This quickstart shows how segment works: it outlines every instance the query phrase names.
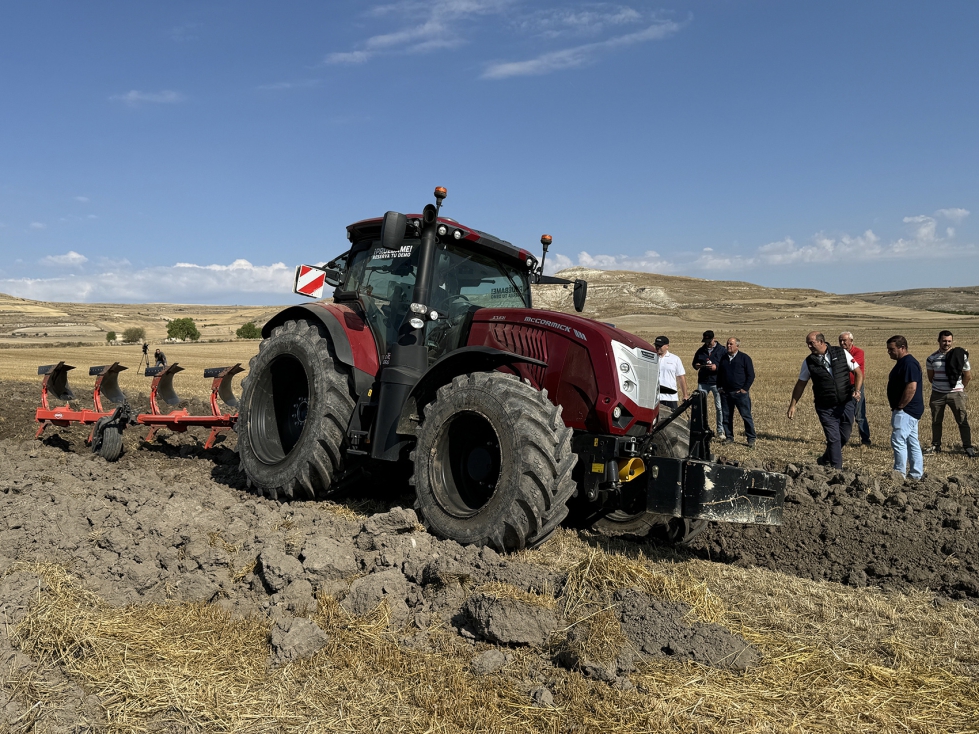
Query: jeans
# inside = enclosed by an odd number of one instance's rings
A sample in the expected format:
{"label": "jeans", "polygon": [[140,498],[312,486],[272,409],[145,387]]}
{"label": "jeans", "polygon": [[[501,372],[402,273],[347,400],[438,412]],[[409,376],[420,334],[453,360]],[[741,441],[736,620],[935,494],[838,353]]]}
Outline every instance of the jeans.
{"label": "jeans", "polygon": [[842,445],[846,444],[852,431],[854,410],[856,401],[851,399],[842,404],[826,408],[816,407],[816,413],[824,432],[826,443],[826,449],[823,455],[823,459],[835,468],[842,469]]}
{"label": "jeans", "polygon": [[733,414],[735,407],[741,416],[745,426],[745,435],[749,444],[753,444],[756,439],[755,428],[751,413],[751,402],[749,393],[723,392],[721,396],[723,411],[723,426],[727,441],[734,441]]}
{"label": "jeans", "polygon": [[950,408],[953,417],[958,426],[963,448],[968,448],[972,446],[971,433],[971,428],[968,422],[967,407],[967,395],[962,391],[945,393],[932,391],[929,402],[932,419],[932,445],[939,448],[942,442],[943,422],[946,405]]}
{"label": "jeans", "polygon": [[[923,458],[918,439],[918,420],[902,410],[894,410],[892,414],[891,422],[892,426],[891,444],[894,452],[894,470],[902,475],[908,474],[915,479],[920,479],[923,475]],[[910,459],[910,472],[907,466]]]}
{"label": "jeans", "polygon": [[862,390],[860,400],[856,402],[854,414],[854,423],[858,429],[860,438],[863,444],[871,444],[869,424],[867,417],[866,409],[865,382]]}
{"label": "jeans", "polygon": [[671,413],[676,411],[679,404],[678,400],[660,400],[659,403],[660,406],[664,406],[670,409]]}
{"label": "jeans", "polygon": [[725,438],[725,432],[723,422],[723,413],[720,392],[715,384],[698,384],[698,389],[704,392],[713,394],[716,417],[717,433],[717,438]]}

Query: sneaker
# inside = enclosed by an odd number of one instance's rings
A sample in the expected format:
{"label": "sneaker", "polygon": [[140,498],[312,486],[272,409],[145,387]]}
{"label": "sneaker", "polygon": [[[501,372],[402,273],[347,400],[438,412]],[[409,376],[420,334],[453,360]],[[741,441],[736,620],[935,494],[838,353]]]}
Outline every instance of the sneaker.
{"label": "sneaker", "polygon": [[893,470],[891,473],[891,477],[893,481],[900,482],[905,482],[905,475],[897,470]]}
{"label": "sneaker", "polygon": [[747,447],[750,449],[754,448],[755,446],[755,441],[750,441],[747,443]]}
{"label": "sneaker", "polygon": [[971,458],[976,458],[977,454],[977,451],[975,447],[970,446],[965,449],[965,453]]}
{"label": "sneaker", "polygon": [[816,461],[817,465],[824,466],[826,466],[830,464],[830,462],[825,456],[821,456],[816,459]]}
{"label": "sneaker", "polygon": [[861,442],[862,447],[863,446],[868,447],[872,446],[872,442],[870,440],[866,440]]}
{"label": "sneaker", "polygon": [[734,438],[726,438],[724,441],[724,443],[729,444],[734,444],[735,442]]}
{"label": "sneaker", "polygon": [[922,450],[922,454],[927,455],[933,454],[942,452],[940,446],[933,445],[928,447],[927,447]]}

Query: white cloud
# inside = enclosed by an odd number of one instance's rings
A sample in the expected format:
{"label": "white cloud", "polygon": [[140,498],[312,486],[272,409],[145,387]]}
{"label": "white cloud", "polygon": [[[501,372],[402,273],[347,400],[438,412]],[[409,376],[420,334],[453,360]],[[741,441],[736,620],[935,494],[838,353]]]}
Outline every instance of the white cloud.
{"label": "white cloud", "polygon": [[610,27],[615,27],[630,24],[638,24],[649,19],[646,15],[628,6],[616,6],[604,4],[599,4],[576,8],[564,7],[536,11],[528,16],[516,19],[514,26],[521,30],[537,33],[546,38],[555,38],[572,35],[598,35]]}
{"label": "white cloud", "polygon": [[168,35],[174,41],[178,43],[183,43],[199,39],[197,31],[201,28],[201,24],[194,22],[188,22],[171,28]]}
{"label": "white cloud", "polygon": [[286,81],[262,85],[258,86],[257,89],[263,91],[276,91],[316,87],[320,83],[320,79],[305,79],[296,81]]}
{"label": "white cloud", "polygon": [[78,267],[89,261],[87,257],[75,251],[69,251],[68,253],[61,255],[47,256],[41,259],[42,264],[61,267]]}
{"label": "white cloud", "polygon": [[625,270],[645,272],[665,273],[674,272],[676,268],[672,262],[664,259],[655,250],[649,250],[640,256],[614,255],[592,255],[586,251],[579,251],[576,262],[567,256],[559,253],[545,263],[547,273],[554,273],[567,268],[575,266],[606,270]]}
{"label": "white cloud", "polygon": [[63,277],[39,278],[0,279],[0,291],[19,297],[40,300],[84,302],[138,302],[221,303],[255,301],[255,295],[263,295],[266,302],[274,303],[288,301],[292,292],[294,269],[281,262],[263,266],[239,259],[229,265],[180,263],[173,266],[160,266],[133,270],[123,261],[106,266],[95,272],[85,272]]}
{"label": "white cloud", "polygon": [[77,196],[76,195],[75,200],[81,203],[89,203],[90,199],[88,197],[82,196]]}
{"label": "white cloud", "polygon": [[132,90],[124,94],[118,95],[114,95],[109,98],[112,101],[121,101],[131,106],[135,106],[143,103],[168,104],[183,102],[185,98],[183,94],[172,90],[165,90],[158,92],[143,92],[136,90]]}
{"label": "white cloud", "polygon": [[34,221],[30,223],[29,227],[33,230],[42,230],[47,228],[47,225],[44,223]]}
{"label": "white cloud", "polygon": [[969,216],[970,212],[969,210],[962,208],[947,208],[945,209],[941,209],[935,212],[936,216],[948,219],[954,222],[959,223]]}
{"label": "white cloud", "polygon": [[885,244],[871,229],[857,236],[846,234],[835,236],[821,232],[814,235],[807,244],[798,244],[790,237],[760,246],[750,255],[716,255],[708,251],[693,261],[693,268],[700,270],[743,270],[763,266],[800,266],[841,262],[868,262],[899,259],[938,258],[979,254],[979,250],[973,245],[959,245],[952,241],[955,235],[955,228],[947,228],[943,238],[937,234],[935,218],[924,215],[904,217],[902,221],[910,227],[910,235]]}
{"label": "white cloud", "polygon": [[360,44],[361,48],[351,51],[330,53],[323,61],[328,64],[361,64],[380,53],[425,53],[441,49],[455,48],[468,43],[464,28],[465,22],[480,16],[500,13],[512,4],[512,0],[437,0],[428,3],[408,1],[374,7],[369,13],[376,17],[396,17],[404,19],[404,24],[396,30],[372,36]]}
{"label": "white cloud", "polygon": [[585,66],[595,62],[601,55],[616,49],[645,42],[664,39],[680,31],[681,25],[671,21],[659,21],[640,31],[618,36],[602,41],[585,44],[543,54],[535,58],[523,61],[494,63],[487,67],[482,76],[485,79],[502,79],[517,76],[541,75],[563,70]]}

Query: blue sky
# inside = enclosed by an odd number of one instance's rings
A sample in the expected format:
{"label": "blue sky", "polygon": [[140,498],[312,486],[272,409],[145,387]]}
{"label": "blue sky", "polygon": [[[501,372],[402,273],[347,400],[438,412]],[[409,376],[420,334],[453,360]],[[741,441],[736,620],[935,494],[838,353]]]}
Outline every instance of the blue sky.
{"label": "blue sky", "polygon": [[847,292],[979,283],[979,42],[979,2],[792,2],[554,3],[511,0],[432,0],[428,2],[53,2],[5,3],[0,40],[0,291],[44,300],[288,303],[295,264],[322,262],[345,249],[344,225],[388,210],[419,211],[437,184],[449,188],[444,214],[536,251],[541,232],[554,235],[549,264],[629,269]]}

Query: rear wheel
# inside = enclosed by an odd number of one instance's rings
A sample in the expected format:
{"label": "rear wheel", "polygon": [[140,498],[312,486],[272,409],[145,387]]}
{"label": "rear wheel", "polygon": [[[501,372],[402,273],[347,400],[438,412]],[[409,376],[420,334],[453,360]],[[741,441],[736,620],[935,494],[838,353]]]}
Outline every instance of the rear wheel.
{"label": "rear wheel", "polygon": [[575,489],[571,474],[576,458],[570,449],[571,429],[563,424],[560,408],[549,402],[545,393],[511,375],[495,372],[462,375],[438,390],[435,400],[426,406],[412,457],[414,464],[413,482],[417,494],[416,506],[427,527],[437,535],[465,544],[487,545],[503,553],[534,546],[544,541],[568,514],[567,501]]}
{"label": "rear wheel", "polygon": [[[690,542],[704,531],[708,524],[708,520],[693,520],[646,512],[632,514],[618,510],[607,515],[593,525],[594,529],[609,535],[625,535],[648,536],[652,539],[672,544],[685,544]],[[656,455],[674,458],[686,458],[689,454],[689,424],[684,418],[678,418],[653,437],[653,451]],[[670,412],[667,408],[660,406],[660,419],[669,418]]]}
{"label": "rear wheel", "polygon": [[243,382],[238,423],[238,450],[243,469],[254,488],[274,499],[316,498],[327,493],[343,469],[347,427],[355,405],[351,392],[348,370],[335,361],[329,341],[316,326],[304,321],[289,321],[275,329],[261,344],[259,353],[251,360],[248,375]]}

